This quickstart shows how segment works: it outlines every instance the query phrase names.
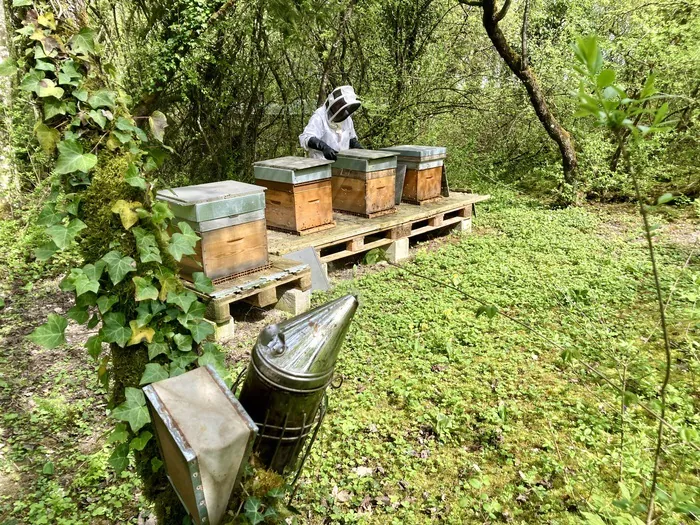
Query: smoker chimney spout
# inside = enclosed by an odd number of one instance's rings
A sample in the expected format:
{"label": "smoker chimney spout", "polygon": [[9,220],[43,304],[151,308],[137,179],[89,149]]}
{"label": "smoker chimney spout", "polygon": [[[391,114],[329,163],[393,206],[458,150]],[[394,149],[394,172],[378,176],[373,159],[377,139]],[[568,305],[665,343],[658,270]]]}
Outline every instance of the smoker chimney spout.
{"label": "smoker chimney spout", "polygon": [[346,295],[293,318],[267,327],[261,332],[253,349],[249,366],[239,399],[245,409],[260,429],[254,450],[267,467],[279,473],[293,467],[307,437],[320,422],[318,415],[325,392],[332,379],[339,352],[358,305],[358,299],[353,295]]}

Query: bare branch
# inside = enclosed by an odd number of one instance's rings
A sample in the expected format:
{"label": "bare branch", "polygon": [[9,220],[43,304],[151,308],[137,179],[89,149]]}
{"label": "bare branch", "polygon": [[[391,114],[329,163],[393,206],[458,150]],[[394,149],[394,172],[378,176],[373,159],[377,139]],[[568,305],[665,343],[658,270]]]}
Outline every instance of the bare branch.
{"label": "bare branch", "polygon": [[470,6],[479,7],[483,7],[483,2],[476,0],[458,0],[460,4]]}
{"label": "bare branch", "polygon": [[525,3],[523,15],[523,19],[521,31],[521,69],[523,70],[528,67],[527,38],[528,19],[529,11],[529,0],[525,0]]}
{"label": "bare branch", "polygon": [[494,22],[497,23],[503,19],[506,15],[510,7],[511,1],[512,0],[505,0],[503,7],[498,12],[494,17]]}

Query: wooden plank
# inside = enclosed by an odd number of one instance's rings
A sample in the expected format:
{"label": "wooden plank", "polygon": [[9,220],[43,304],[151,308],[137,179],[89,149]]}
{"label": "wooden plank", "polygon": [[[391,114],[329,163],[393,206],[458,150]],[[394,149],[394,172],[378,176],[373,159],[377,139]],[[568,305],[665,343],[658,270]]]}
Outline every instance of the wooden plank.
{"label": "wooden plank", "polygon": [[363,248],[364,244],[364,237],[358,237],[347,242],[347,250],[353,252],[359,251]]}
{"label": "wooden plank", "polygon": [[254,306],[259,307],[265,307],[276,303],[278,299],[277,294],[277,286],[269,286],[266,288],[261,289],[257,295],[254,295],[244,299],[244,301]]}
{"label": "wooden plank", "polygon": [[321,262],[325,263],[330,262],[369,251],[373,249],[392,244],[392,239],[381,239],[364,244],[362,250],[354,251],[344,250],[320,257]]}
{"label": "wooden plank", "polygon": [[266,204],[266,216],[268,223],[268,227],[300,233],[306,230],[313,230],[333,224],[332,195],[331,179],[325,179],[318,181],[297,185],[265,180],[256,180],[256,183],[268,188],[265,196]]}
{"label": "wooden plank", "polygon": [[439,214],[435,216],[428,219],[428,225],[435,228],[442,226],[443,222],[444,214]]}
{"label": "wooden plank", "polygon": [[274,231],[268,232],[269,249],[271,254],[281,255],[301,249],[308,246],[312,246],[318,249],[338,244],[356,237],[373,233],[381,232],[407,224],[427,219],[437,214],[466,210],[470,213],[472,204],[489,200],[489,195],[483,195],[455,192],[451,192],[450,196],[422,206],[407,204],[403,204],[397,207],[395,214],[369,219],[338,213],[334,213],[335,228],[301,237]]}

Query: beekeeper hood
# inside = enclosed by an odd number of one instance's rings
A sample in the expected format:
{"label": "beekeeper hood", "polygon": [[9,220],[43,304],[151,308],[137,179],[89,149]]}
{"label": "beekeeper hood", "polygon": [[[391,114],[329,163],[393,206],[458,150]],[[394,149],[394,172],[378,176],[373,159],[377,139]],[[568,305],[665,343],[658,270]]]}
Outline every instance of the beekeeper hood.
{"label": "beekeeper hood", "polygon": [[326,100],[325,105],[326,115],[329,121],[335,123],[344,121],[361,106],[361,102],[357,98],[352,86],[347,85],[338,87],[329,94]]}

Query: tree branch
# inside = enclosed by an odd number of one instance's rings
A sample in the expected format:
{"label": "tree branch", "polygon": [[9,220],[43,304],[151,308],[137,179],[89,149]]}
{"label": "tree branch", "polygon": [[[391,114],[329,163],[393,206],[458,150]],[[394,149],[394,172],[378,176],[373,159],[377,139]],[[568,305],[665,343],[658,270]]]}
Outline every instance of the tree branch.
{"label": "tree branch", "polygon": [[494,22],[497,23],[503,19],[506,15],[510,7],[511,1],[512,0],[505,0],[503,7],[498,12],[494,17]]}
{"label": "tree branch", "polygon": [[463,5],[478,7],[483,7],[483,3],[481,1],[475,0],[459,0],[459,3]]}

